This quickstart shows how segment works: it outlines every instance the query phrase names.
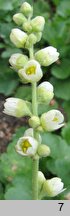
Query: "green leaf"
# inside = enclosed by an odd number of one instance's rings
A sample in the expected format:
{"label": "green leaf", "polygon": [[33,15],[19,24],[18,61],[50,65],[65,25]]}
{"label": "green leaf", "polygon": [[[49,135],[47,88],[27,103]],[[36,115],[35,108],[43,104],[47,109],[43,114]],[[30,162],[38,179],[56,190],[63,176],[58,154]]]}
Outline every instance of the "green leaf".
{"label": "green leaf", "polygon": [[66,117],[69,122],[70,120],[70,101],[64,101],[62,105],[63,108],[65,113],[66,113]]}
{"label": "green leaf", "polygon": [[17,176],[15,177],[12,183],[12,187],[11,187],[6,191],[5,195],[5,199],[8,200],[31,200],[32,198],[31,190],[32,192],[31,183],[31,176],[29,172],[27,175]]}
{"label": "green leaf", "polygon": [[42,136],[42,141],[43,143],[48,145],[50,147],[51,151],[50,157],[52,157],[54,159],[61,158],[65,158],[68,153],[69,156],[70,152],[70,149],[65,140],[60,137],[60,136],[53,134],[48,133],[44,133]]}
{"label": "green leaf", "polygon": [[47,164],[47,168],[51,171],[51,173],[61,178],[65,185],[65,187],[69,187],[70,185],[70,157],[68,157],[64,158],[55,160],[48,160],[46,166]]}
{"label": "green leaf", "polygon": [[59,80],[57,79],[54,78],[50,79],[50,80],[54,87],[55,96],[62,99],[69,100],[70,100],[70,91],[69,93],[70,85],[70,79],[68,79],[61,81],[63,80]]}
{"label": "green leaf", "polygon": [[32,96],[31,95],[31,86],[27,86],[26,85],[19,87],[16,92],[15,97],[22,98],[20,99],[25,99],[30,101]]}
{"label": "green leaf", "polygon": [[69,77],[70,75],[70,61],[67,59],[65,59],[60,62],[62,63],[58,65],[54,65],[51,70],[53,76],[54,75],[56,78],[61,79],[65,79]]}
{"label": "green leaf", "polygon": [[62,130],[61,134],[65,140],[66,140],[69,145],[70,145],[70,122],[68,122],[64,128]]}
{"label": "green leaf", "polygon": [[62,1],[61,1],[57,8],[57,11],[58,15],[63,16],[61,17],[65,17],[70,16],[70,1],[68,0],[64,0]]}

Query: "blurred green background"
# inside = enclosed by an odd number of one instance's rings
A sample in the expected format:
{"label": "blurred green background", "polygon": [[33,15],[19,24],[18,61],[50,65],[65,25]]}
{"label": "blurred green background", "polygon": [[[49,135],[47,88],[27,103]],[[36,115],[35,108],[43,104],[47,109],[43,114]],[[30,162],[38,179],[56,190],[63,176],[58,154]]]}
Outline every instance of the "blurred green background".
{"label": "blurred green background", "polygon": [[[43,37],[39,43],[35,46],[35,50],[51,45],[57,48],[60,54],[60,58],[58,62],[54,64],[47,68],[43,67],[43,71],[44,75],[42,81],[49,81],[53,84],[54,88],[55,95],[54,99],[48,107],[44,106],[39,106],[39,114],[47,110],[51,109],[56,108],[61,110],[65,117],[65,121],[66,123],[64,128],[55,133],[47,134],[42,135],[43,143],[47,144],[51,148],[51,153],[50,157],[40,160],[40,170],[44,172],[46,178],[48,178],[56,176],[61,177],[67,189],[65,193],[53,199],[66,199],[67,193],[69,193],[70,187],[70,0],[38,0],[34,1],[30,0],[26,2],[33,4],[34,10],[34,16],[40,15],[44,17],[46,22],[43,34]],[[10,0],[12,1],[6,0],[0,0],[0,94],[2,94],[6,97],[12,96],[26,99],[31,101],[31,86],[22,85],[17,75],[10,67],[8,61],[11,55],[11,54],[19,52],[22,53],[22,50],[17,49],[10,41],[9,36],[12,28],[17,26],[12,20],[12,16],[18,11],[21,4],[24,0]],[[21,127],[17,131],[15,135],[13,135],[12,141],[8,147],[6,153],[1,154],[0,173],[1,173],[0,180],[0,199],[30,199],[31,195],[31,189],[30,191],[31,185],[31,160],[23,158],[17,155],[13,147],[14,147],[18,138],[22,135],[26,128]]]}

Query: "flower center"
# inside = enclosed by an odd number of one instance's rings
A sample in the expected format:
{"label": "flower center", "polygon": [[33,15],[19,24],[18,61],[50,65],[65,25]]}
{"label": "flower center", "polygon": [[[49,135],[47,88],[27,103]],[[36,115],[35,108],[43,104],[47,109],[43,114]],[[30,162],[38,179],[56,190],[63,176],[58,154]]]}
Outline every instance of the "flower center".
{"label": "flower center", "polygon": [[54,117],[53,120],[54,122],[58,122],[58,118],[56,117]]}
{"label": "flower center", "polygon": [[30,66],[30,67],[26,69],[26,73],[27,75],[31,75],[36,73],[36,66]]}
{"label": "flower center", "polygon": [[22,150],[25,154],[26,152],[27,151],[30,146],[31,148],[31,145],[28,140],[24,140],[21,145]]}

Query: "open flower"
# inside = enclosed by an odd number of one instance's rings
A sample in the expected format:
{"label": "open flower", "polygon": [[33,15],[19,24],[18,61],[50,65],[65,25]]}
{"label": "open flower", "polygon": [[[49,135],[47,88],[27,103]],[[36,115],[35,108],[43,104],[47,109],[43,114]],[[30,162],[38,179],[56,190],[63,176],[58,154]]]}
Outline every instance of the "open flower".
{"label": "open flower", "polygon": [[28,106],[29,105],[30,107],[30,103],[21,99],[10,97],[12,98],[7,98],[5,103],[4,104],[4,109],[3,113],[5,113],[5,114],[17,117],[20,117],[28,115],[31,116],[31,112]]}
{"label": "open flower", "polygon": [[17,71],[18,70],[22,68],[23,66],[24,68],[24,66],[28,61],[28,57],[27,56],[20,53],[14,53],[16,54],[12,54],[9,60],[9,62],[13,68],[13,69]]}
{"label": "open flower", "polygon": [[28,61],[28,62],[23,69],[20,69],[19,72],[22,76],[24,80],[25,80],[31,83],[34,82],[36,82],[40,80],[43,75],[42,72],[40,65],[37,61],[33,60],[32,60]]}
{"label": "open flower", "polygon": [[44,181],[43,187],[43,191],[45,191],[45,195],[52,197],[56,196],[66,190],[64,188],[63,190],[64,184],[61,180],[61,178],[55,177],[49,180]]}
{"label": "open flower", "polygon": [[16,47],[21,48],[23,48],[25,45],[27,38],[28,37],[26,33],[21,30],[17,28],[13,28],[15,29],[12,29],[10,36],[10,40],[14,43]]}
{"label": "open flower", "polygon": [[38,87],[37,90],[38,96],[38,100],[40,103],[44,103],[49,104],[54,95],[53,91],[53,87],[51,83],[44,81],[46,82],[41,83]]}
{"label": "open flower", "polygon": [[63,120],[64,122],[64,118],[63,114],[58,110],[53,110],[55,109],[51,110],[46,113],[42,114],[41,119],[41,124],[44,130],[47,131],[53,131],[58,129],[62,127],[63,126],[64,126]]}
{"label": "open flower", "polygon": [[38,144],[37,140],[32,137],[28,136],[27,137],[25,136],[20,138],[19,139],[16,146],[16,151],[23,156],[31,156],[35,155],[37,150]]}
{"label": "open flower", "polygon": [[51,46],[48,47],[43,49],[42,49],[35,53],[35,58],[38,62],[39,60],[39,63],[43,66],[48,66],[57,61],[59,57],[59,52],[58,54],[57,49]]}

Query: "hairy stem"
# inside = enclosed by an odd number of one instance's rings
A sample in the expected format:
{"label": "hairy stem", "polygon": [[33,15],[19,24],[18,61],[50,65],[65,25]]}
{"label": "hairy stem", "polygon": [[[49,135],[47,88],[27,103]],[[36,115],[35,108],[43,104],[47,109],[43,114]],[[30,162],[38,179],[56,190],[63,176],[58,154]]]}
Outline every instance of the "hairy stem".
{"label": "hairy stem", "polygon": [[[32,199],[34,200],[38,200],[38,171],[39,163],[39,159],[40,158],[36,157],[32,159]],[[35,82],[33,83],[32,84],[32,109],[33,115],[36,115],[37,117],[38,113],[37,100],[37,93],[36,86],[36,82]],[[35,58],[33,56],[33,48],[34,47],[30,48],[29,53],[30,51],[30,59],[31,59]],[[37,140],[38,134],[34,128],[34,138],[36,138]]]}

